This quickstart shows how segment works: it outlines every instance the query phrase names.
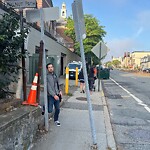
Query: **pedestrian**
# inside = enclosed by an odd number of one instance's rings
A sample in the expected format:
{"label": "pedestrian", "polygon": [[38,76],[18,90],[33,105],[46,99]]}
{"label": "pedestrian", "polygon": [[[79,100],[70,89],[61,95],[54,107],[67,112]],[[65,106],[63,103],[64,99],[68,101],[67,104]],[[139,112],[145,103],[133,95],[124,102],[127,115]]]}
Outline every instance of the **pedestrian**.
{"label": "pedestrian", "polygon": [[47,88],[48,92],[47,90],[48,96],[48,113],[52,113],[53,109],[53,105],[55,107],[54,120],[54,121],[56,125],[56,126],[60,126],[60,123],[58,119],[59,118],[60,108],[60,100],[62,96],[62,93],[59,87],[58,79],[55,73],[54,72],[54,67],[52,63],[49,63],[46,65],[48,73],[47,74]]}
{"label": "pedestrian", "polygon": [[80,88],[80,93],[85,93],[85,84],[83,72],[83,68],[82,68],[79,74]]}
{"label": "pedestrian", "polygon": [[94,70],[93,66],[92,66],[89,71],[88,77],[89,87],[90,92],[92,95],[92,91],[94,87]]}
{"label": "pedestrian", "polygon": [[96,66],[93,67],[94,73],[94,81],[93,86],[95,92],[96,86],[95,85],[95,81],[97,78],[97,70]]}

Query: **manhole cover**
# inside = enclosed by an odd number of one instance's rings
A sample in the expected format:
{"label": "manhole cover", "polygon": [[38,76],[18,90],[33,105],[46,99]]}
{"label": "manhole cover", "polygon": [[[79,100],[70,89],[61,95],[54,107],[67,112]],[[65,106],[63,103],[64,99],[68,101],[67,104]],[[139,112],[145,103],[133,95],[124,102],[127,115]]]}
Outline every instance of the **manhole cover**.
{"label": "manhole cover", "polygon": [[75,99],[82,101],[87,101],[87,98],[83,97],[78,97]]}
{"label": "manhole cover", "polygon": [[124,99],[121,97],[122,96],[118,94],[114,95],[109,94],[106,96],[110,99]]}
{"label": "manhole cover", "polygon": [[137,130],[133,130],[129,132],[129,135],[133,138],[137,140],[148,141],[150,140],[150,131],[149,130],[135,129]]}
{"label": "manhole cover", "polygon": [[121,107],[123,105],[120,104],[118,104],[116,105]]}

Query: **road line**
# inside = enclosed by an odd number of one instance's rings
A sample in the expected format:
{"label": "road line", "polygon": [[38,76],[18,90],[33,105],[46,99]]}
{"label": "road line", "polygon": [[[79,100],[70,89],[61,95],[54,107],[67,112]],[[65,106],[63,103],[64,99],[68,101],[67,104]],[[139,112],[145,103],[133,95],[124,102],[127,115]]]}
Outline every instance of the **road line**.
{"label": "road line", "polygon": [[150,108],[148,107],[143,107],[149,112],[150,114]]}
{"label": "road line", "polygon": [[110,78],[113,82],[121,88],[126,92],[137,102],[138,102],[139,105],[144,106],[144,107],[150,114],[150,109],[147,105],[143,103],[144,102],[132,94],[126,89],[116,82],[114,79]]}
{"label": "road line", "polygon": [[132,77],[130,78],[136,79],[138,78]]}

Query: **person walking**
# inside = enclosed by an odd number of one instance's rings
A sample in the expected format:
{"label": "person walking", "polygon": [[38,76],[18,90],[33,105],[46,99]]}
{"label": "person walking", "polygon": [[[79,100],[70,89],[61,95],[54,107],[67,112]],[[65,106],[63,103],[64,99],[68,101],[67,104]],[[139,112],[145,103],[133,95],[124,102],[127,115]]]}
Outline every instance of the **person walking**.
{"label": "person walking", "polygon": [[96,66],[93,67],[94,73],[94,81],[93,86],[95,92],[96,86],[95,85],[95,81],[97,78],[97,70]]}
{"label": "person walking", "polygon": [[83,68],[82,68],[79,74],[80,88],[80,93],[85,93],[85,84],[83,72]]}
{"label": "person walking", "polygon": [[59,87],[58,79],[55,73],[54,72],[54,67],[52,63],[50,63],[46,65],[47,71],[48,71],[47,76],[47,88],[48,92],[47,90],[48,96],[48,113],[52,113],[53,109],[53,105],[55,107],[54,120],[54,121],[56,125],[56,126],[60,126],[60,123],[58,119],[59,118],[60,108],[60,98],[62,97],[62,93]]}
{"label": "person walking", "polygon": [[89,87],[90,92],[92,95],[92,91],[94,87],[94,68],[92,66],[89,71],[88,77]]}

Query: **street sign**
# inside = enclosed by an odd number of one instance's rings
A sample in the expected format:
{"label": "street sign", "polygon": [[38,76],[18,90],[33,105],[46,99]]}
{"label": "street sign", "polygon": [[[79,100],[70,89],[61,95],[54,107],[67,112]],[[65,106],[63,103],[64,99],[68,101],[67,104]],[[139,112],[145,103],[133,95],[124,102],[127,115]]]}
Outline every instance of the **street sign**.
{"label": "street sign", "polygon": [[108,51],[109,51],[108,47],[102,42],[98,42],[92,49],[91,51],[100,59],[101,59],[105,56],[106,56]]}
{"label": "street sign", "polygon": [[6,1],[7,3],[8,4],[14,8],[16,9],[23,8],[35,8],[36,6],[36,0],[8,0]]}
{"label": "street sign", "polygon": [[81,34],[82,39],[85,39],[86,37],[85,22],[84,20],[83,9],[82,4],[82,0],[77,0],[73,2],[72,5],[73,18],[74,22],[75,31],[76,37],[76,41],[79,41],[79,38]]}
{"label": "street sign", "polygon": [[[43,14],[43,21],[55,20],[59,19],[59,8],[57,7],[53,7],[49,8],[42,8]],[[26,16],[27,22],[36,22],[40,21],[40,10],[39,9],[36,9],[32,10],[26,10]]]}

